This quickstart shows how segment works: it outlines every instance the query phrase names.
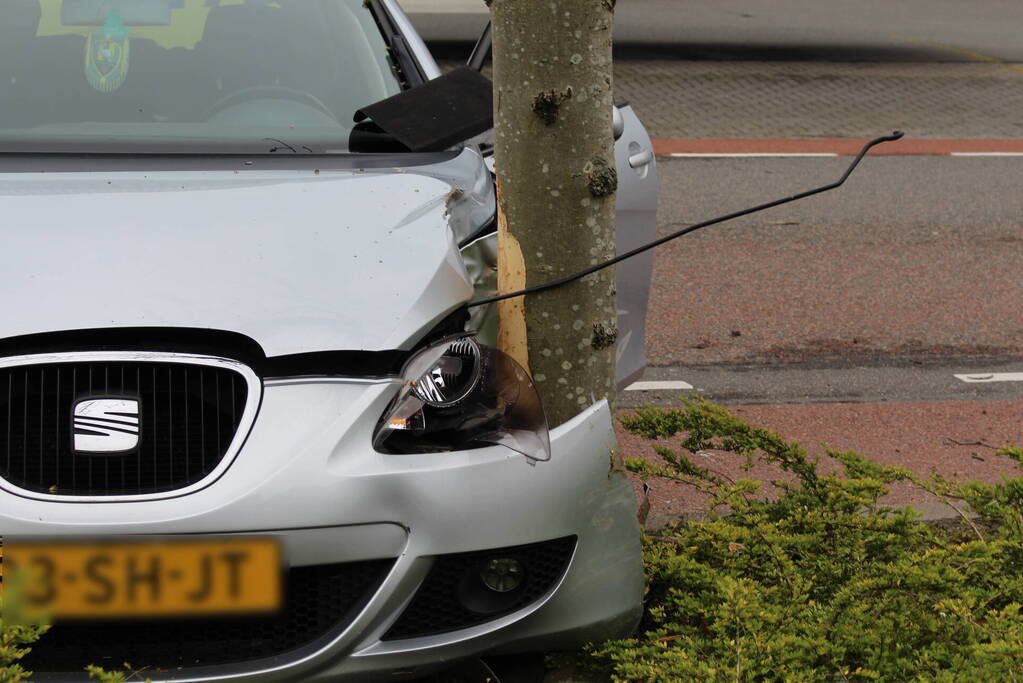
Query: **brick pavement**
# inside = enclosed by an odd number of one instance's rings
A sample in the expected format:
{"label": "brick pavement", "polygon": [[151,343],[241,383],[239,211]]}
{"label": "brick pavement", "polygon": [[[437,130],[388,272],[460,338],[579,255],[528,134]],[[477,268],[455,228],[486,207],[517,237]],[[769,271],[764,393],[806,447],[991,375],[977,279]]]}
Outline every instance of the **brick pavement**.
{"label": "brick pavement", "polygon": [[[616,96],[632,103],[653,138],[868,138],[900,128],[911,138],[1023,138],[1023,65],[986,62],[943,62],[715,61],[635,58],[627,56],[617,58],[615,69]],[[448,69],[465,62],[461,59],[441,59],[442,67]]]}
{"label": "brick pavement", "polygon": [[[825,447],[840,450],[854,449],[875,462],[907,468],[926,481],[933,474],[959,482],[978,481],[991,484],[1001,481],[1003,476],[1020,477],[1020,467],[1008,458],[995,454],[998,448],[1008,443],[1019,444],[1023,433],[1019,420],[1020,400],[994,400],[990,401],[959,401],[740,406],[730,408],[736,415],[754,425],[776,431],[786,439],[800,442],[812,456],[824,456]],[[706,508],[708,498],[682,483],[665,480],[651,480],[649,528],[656,529],[685,517],[699,516]],[[769,495],[779,490],[769,482],[795,480],[774,465],[757,464],[750,472],[743,469],[743,457],[716,451],[695,458],[700,466],[733,479],[744,478],[765,482],[763,492]],[[934,496],[908,484],[895,484],[882,502],[896,506],[913,505],[935,517],[952,516],[954,511],[944,508]],[[661,460],[652,452],[651,443],[618,428],[619,440],[625,458],[642,458],[659,464]],[[825,473],[839,469],[835,461],[824,458],[820,466]],[[656,443],[679,450],[680,437]],[[639,479],[631,475],[638,494]]]}
{"label": "brick pavement", "polygon": [[879,63],[708,61],[618,59],[615,71],[616,96],[630,101],[654,138],[767,138],[870,137],[899,127],[913,138],[1023,138],[1023,70],[1018,65],[995,63]]}

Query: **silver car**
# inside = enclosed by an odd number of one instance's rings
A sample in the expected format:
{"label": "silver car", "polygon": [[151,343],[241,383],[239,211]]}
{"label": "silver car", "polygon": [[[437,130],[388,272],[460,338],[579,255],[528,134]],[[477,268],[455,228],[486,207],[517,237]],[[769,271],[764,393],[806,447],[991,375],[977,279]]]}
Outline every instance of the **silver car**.
{"label": "silver car", "polygon": [[[628,633],[639,620],[643,581],[633,490],[612,467],[615,444],[610,407],[601,401],[565,424],[549,429],[529,375],[492,346],[493,315],[464,305],[493,291],[495,198],[485,134],[435,151],[409,151],[386,134],[353,124],[357,110],[432,82],[442,73],[394,0],[6,0],[0,7],[0,199],[4,266],[0,275],[0,523],[6,578],[25,572],[27,604],[57,621],[25,662],[39,680],[74,680],[88,663],[119,669],[127,661],[150,680],[406,680],[478,657],[556,649]],[[615,110],[619,174],[619,240],[622,251],[653,238],[656,173],[649,137],[624,103]],[[621,382],[641,373],[650,259],[641,257],[619,268]]]}

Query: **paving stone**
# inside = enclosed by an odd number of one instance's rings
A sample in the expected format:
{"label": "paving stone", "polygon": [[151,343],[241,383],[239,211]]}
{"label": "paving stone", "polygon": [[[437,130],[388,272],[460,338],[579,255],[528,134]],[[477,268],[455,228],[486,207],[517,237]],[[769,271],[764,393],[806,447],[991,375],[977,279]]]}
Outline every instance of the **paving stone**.
{"label": "paving stone", "polygon": [[[982,62],[934,62],[720,61],[619,58],[615,66],[615,97],[630,101],[654,138],[869,138],[897,128],[916,138],[1023,138],[1023,65]],[[449,69],[464,63],[462,59],[443,59],[442,68]]]}
{"label": "paving stone", "polygon": [[616,95],[631,102],[653,137],[708,138],[764,138],[870,137],[898,128],[917,138],[1013,138],[1023,136],[1023,69],[1018,65],[990,63],[875,63],[618,60],[615,71]]}

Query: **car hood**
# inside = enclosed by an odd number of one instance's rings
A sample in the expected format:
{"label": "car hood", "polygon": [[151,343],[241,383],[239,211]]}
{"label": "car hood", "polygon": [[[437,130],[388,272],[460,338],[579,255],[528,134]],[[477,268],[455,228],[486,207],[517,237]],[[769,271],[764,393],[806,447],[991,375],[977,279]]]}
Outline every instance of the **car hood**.
{"label": "car hood", "polygon": [[[18,173],[0,174],[4,268],[0,269],[0,338],[40,333],[105,328],[170,327],[214,329],[244,334],[259,343],[268,357],[327,350],[378,350],[407,348],[443,316],[473,295],[455,241],[476,213],[485,208],[488,190],[473,193],[471,172],[460,182],[450,166],[438,169],[304,169]],[[461,162],[463,172],[476,164],[462,157]]]}

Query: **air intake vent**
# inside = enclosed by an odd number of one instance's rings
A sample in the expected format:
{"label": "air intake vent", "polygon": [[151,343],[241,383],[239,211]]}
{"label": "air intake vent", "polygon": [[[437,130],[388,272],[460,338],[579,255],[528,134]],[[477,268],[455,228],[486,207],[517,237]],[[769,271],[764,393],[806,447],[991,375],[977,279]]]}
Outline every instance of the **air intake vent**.
{"label": "air intake vent", "polygon": [[[57,624],[37,643],[22,664],[36,672],[81,672],[87,664],[95,664],[111,670],[123,669],[123,661],[143,670],[138,680],[149,675],[162,680],[168,671],[171,679],[193,667],[227,664],[278,657],[274,664],[299,656],[296,649],[321,646],[349,626],[378,588],[393,564],[393,560],[375,560],[354,563],[292,568],[287,578],[285,607],[280,614],[272,617],[160,621],[115,621]],[[57,680],[72,678],[66,675]]]}
{"label": "air intake vent", "polygon": [[96,353],[13,358],[0,361],[0,476],[14,487],[45,497],[80,497],[145,496],[189,489],[226,467],[251,424],[260,387],[252,372],[237,362],[211,358],[155,354]]}
{"label": "air intake vent", "polygon": [[[441,634],[488,622],[536,603],[562,578],[571,560],[576,544],[575,536],[515,547],[439,556],[412,601],[381,640],[387,641]],[[481,571],[488,561],[502,558],[514,559],[521,566],[522,582],[518,587],[501,593],[487,590],[481,579]]]}

